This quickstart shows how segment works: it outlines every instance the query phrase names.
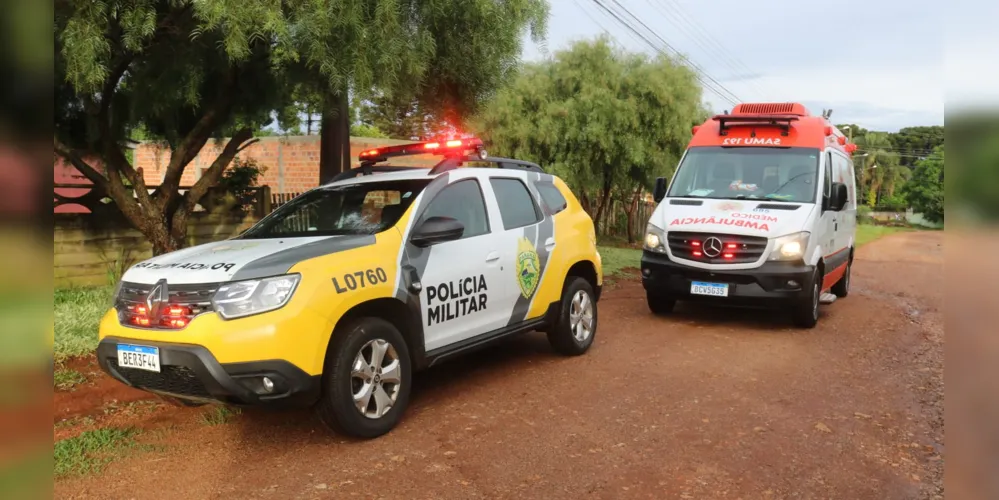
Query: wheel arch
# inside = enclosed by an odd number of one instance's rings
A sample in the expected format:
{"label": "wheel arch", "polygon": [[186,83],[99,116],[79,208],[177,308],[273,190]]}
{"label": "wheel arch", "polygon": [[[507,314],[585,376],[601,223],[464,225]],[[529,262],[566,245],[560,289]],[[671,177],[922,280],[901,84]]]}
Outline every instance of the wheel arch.
{"label": "wheel arch", "polygon": [[328,340],[325,352],[324,371],[335,343],[334,338],[342,327],[359,318],[368,317],[378,318],[389,322],[401,333],[406,342],[414,369],[422,368],[425,364],[425,346],[421,321],[413,313],[409,305],[395,297],[382,297],[358,303],[346,311],[336,322]]}
{"label": "wheel arch", "polygon": [[598,275],[596,269],[596,265],[590,260],[583,259],[576,262],[569,267],[563,280],[563,290],[571,277],[580,277],[588,281],[594,291],[595,299],[599,300],[601,291],[598,282]]}

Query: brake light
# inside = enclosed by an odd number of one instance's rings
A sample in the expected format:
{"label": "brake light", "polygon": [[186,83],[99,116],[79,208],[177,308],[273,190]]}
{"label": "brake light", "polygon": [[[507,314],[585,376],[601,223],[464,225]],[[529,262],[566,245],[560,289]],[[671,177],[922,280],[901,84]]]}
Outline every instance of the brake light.
{"label": "brake light", "polygon": [[147,307],[144,305],[136,305],[134,308],[134,312],[139,315],[146,315],[148,312]]}
{"label": "brake light", "polygon": [[167,319],[166,324],[171,327],[178,328],[185,327],[188,321],[184,318],[172,318],[168,320]]}
{"label": "brake light", "polygon": [[132,318],[132,322],[137,325],[142,326],[149,326],[150,324],[150,320],[148,317],[142,316],[136,316]]}

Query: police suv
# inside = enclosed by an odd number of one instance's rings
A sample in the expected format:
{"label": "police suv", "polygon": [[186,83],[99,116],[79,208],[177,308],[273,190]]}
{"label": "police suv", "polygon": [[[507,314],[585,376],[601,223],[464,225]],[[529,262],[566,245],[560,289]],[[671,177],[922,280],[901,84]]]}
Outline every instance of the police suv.
{"label": "police suv", "polygon": [[[392,430],[408,404],[413,372],[510,335],[534,330],[545,331],[554,350],[565,355],[583,355],[593,343],[603,274],[592,222],[564,182],[529,162],[488,156],[475,138],[401,145],[363,151],[360,166],[286,203],[236,238],[176,251],[138,263],[125,273],[115,296],[114,306],[101,321],[97,354],[101,368],[121,382],[188,404],[216,402],[238,405],[314,404],[324,422],[341,433],[369,439]],[[388,158],[427,153],[444,156],[432,169],[382,165]]]}

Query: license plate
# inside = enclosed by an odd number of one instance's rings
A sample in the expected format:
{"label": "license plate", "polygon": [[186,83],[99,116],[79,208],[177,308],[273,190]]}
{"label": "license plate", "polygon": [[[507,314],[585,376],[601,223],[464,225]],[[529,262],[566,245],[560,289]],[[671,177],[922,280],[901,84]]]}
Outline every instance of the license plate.
{"label": "license plate", "polygon": [[714,296],[727,297],[728,295],[728,284],[713,283],[693,281],[691,284],[690,294]]}
{"label": "license plate", "polygon": [[140,369],[155,372],[160,372],[160,359],[158,347],[154,347],[124,344],[118,344],[117,350],[118,356],[118,363],[120,367]]}

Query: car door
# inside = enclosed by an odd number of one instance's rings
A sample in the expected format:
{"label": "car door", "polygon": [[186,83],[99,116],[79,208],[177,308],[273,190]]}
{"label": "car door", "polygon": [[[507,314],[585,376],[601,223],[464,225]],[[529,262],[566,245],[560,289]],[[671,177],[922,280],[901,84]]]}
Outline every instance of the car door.
{"label": "car door", "polygon": [[426,352],[433,351],[496,329],[505,324],[507,314],[495,302],[503,292],[500,256],[501,235],[494,230],[486,208],[482,185],[475,178],[466,178],[451,183],[437,193],[412,227],[417,229],[421,222],[432,216],[453,217],[464,224],[464,233],[460,239],[435,244],[422,250],[419,256],[409,256],[413,262],[426,259],[425,265],[413,265],[424,270],[420,275],[422,287],[420,298]]}
{"label": "car door", "polygon": [[548,256],[555,247],[553,224],[549,216],[545,217],[539,206],[536,195],[529,189],[525,179],[512,177],[490,177],[489,182],[500,217],[496,229],[500,235],[501,254],[504,289],[499,306],[507,312],[507,325],[514,325],[526,320],[534,298],[543,278]]}

